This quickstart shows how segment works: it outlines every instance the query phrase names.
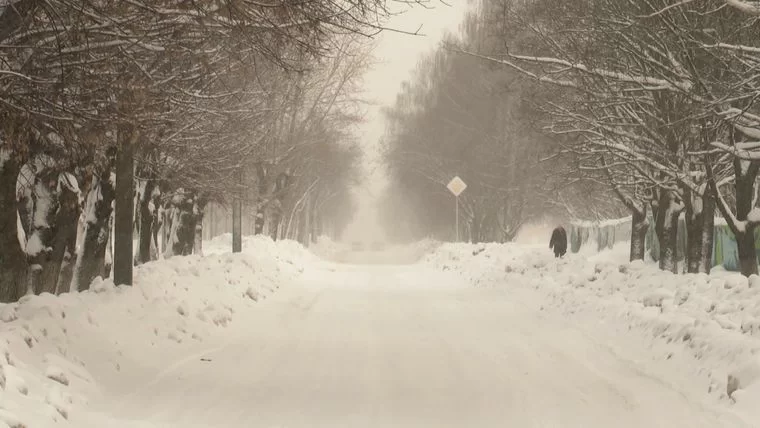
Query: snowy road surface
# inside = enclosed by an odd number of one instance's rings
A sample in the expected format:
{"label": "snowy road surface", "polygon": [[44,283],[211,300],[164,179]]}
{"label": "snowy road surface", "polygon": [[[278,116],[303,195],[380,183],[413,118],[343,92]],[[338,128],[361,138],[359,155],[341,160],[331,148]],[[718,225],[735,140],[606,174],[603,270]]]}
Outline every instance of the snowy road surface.
{"label": "snowy road surface", "polygon": [[689,398],[612,353],[602,342],[539,310],[541,303],[527,291],[477,289],[451,275],[418,266],[361,266],[324,264],[309,270],[297,284],[286,287],[248,313],[242,314],[206,352],[176,361],[156,362],[157,379],[120,396],[109,396],[95,407],[123,421],[123,427],[643,427],[737,427],[746,426]]}

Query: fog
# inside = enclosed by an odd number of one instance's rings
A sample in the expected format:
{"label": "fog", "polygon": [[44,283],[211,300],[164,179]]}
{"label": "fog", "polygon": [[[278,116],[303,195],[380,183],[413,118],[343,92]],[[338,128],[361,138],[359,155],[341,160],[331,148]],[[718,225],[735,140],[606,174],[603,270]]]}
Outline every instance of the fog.
{"label": "fog", "polygon": [[[399,31],[385,31],[377,36],[373,52],[374,64],[364,77],[363,88],[364,95],[371,104],[368,108],[365,123],[360,127],[361,143],[364,152],[363,165],[363,180],[355,190],[357,209],[353,220],[343,233],[343,240],[348,241],[358,240],[370,242],[384,239],[385,235],[377,214],[379,198],[387,189],[388,181],[384,166],[380,158],[380,143],[384,133],[386,124],[381,112],[382,107],[392,106],[403,82],[409,79],[421,55],[432,50],[438,45],[446,31],[456,32],[468,7],[466,1],[457,1],[450,4],[440,3],[428,8],[397,6],[398,11],[404,11],[388,20],[388,29]],[[406,34],[420,31],[418,35]]]}

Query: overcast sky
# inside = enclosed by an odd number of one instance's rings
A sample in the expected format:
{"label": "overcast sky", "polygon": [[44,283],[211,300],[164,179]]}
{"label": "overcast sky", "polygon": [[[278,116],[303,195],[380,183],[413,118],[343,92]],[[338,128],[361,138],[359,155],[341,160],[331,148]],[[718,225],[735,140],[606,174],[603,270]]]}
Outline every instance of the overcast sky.
{"label": "overcast sky", "polygon": [[360,206],[354,223],[346,232],[346,239],[360,239],[358,235],[368,237],[368,231],[376,231],[373,202],[385,185],[384,177],[381,169],[376,169],[378,157],[378,143],[384,133],[385,125],[381,111],[381,107],[393,105],[403,81],[409,80],[420,57],[434,49],[446,31],[456,32],[467,8],[467,0],[449,0],[447,5],[441,2],[432,4],[430,9],[421,7],[402,7],[407,10],[402,14],[393,17],[387,24],[388,28],[409,32],[420,30],[421,35],[416,36],[390,31],[383,31],[377,38],[375,47],[373,51],[374,65],[364,76],[364,97],[377,105],[367,108],[367,122],[360,128],[362,145],[365,150],[365,159],[368,170],[371,174],[358,194]]}

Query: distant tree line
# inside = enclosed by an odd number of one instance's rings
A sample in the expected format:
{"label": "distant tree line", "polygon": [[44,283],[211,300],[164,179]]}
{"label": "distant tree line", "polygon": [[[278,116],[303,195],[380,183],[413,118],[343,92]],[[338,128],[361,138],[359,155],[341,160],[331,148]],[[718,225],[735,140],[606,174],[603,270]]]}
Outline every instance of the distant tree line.
{"label": "distant tree line", "polygon": [[382,204],[382,215],[387,228],[399,237],[416,238],[431,236],[441,239],[454,239],[455,198],[444,186],[457,174],[469,186],[459,198],[460,238],[474,242],[492,241],[503,242],[512,241],[526,222],[540,218],[561,219],[571,213],[578,218],[599,219],[622,215],[622,207],[615,201],[608,186],[581,176],[570,156],[558,156],[557,145],[569,141],[572,137],[551,135],[543,129],[547,116],[544,103],[556,95],[553,89],[529,82],[518,73],[475,57],[461,54],[457,50],[489,51],[499,49],[504,43],[493,22],[484,20],[492,13],[477,8],[466,15],[458,35],[448,34],[440,46],[420,61],[411,80],[403,84],[395,104],[385,112],[388,124],[384,145],[384,153],[392,185]]}

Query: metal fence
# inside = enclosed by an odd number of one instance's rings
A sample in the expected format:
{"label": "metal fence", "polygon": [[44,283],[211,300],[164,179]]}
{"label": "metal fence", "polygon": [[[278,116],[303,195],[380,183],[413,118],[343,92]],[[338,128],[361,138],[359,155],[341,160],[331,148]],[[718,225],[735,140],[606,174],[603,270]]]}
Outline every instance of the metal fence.
{"label": "metal fence", "polygon": [[[612,248],[615,244],[630,241],[631,229],[631,217],[595,223],[587,222],[574,222],[569,225],[569,246],[571,252],[576,253],[583,248],[590,248],[600,251]],[[739,271],[738,252],[735,237],[731,231],[721,218],[715,218],[712,265],[717,266],[722,265],[727,271]],[[645,243],[646,250],[652,260],[657,261],[659,254],[659,244],[654,228],[654,221],[649,219],[650,226],[647,233]],[[687,237],[685,224],[685,220],[680,218],[678,228],[677,257],[679,262],[685,259]],[[760,230],[755,230],[756,251],[760,260]]]}

